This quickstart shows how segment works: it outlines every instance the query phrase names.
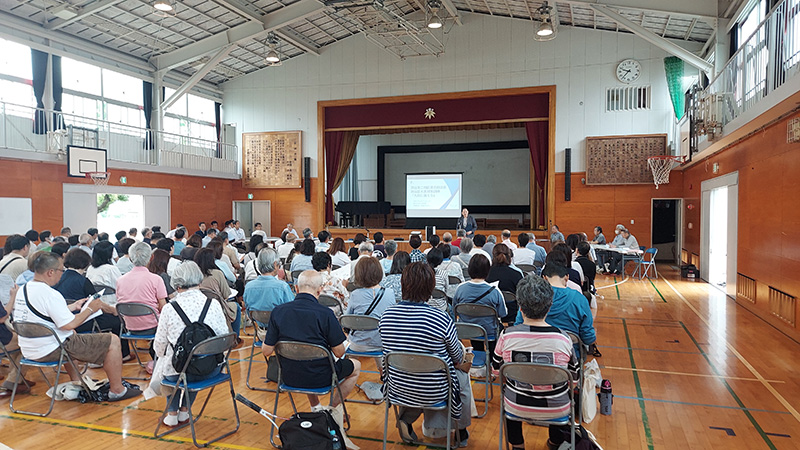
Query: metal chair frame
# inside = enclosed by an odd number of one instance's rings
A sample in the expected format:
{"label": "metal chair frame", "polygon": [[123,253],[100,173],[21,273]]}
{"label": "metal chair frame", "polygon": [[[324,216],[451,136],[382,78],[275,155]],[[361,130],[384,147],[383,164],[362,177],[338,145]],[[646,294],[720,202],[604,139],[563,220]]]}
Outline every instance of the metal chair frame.
{"label": "metal chair frame", "polygon": [[523,264],[516,264],[517,269],[518,268],[526,275],[533,272],[535,273],[537,269],[535,265]]}
{"label": "metal chair frame", "polygon": [[[274,389],[259,387],[255,387],[251,385],[250,379],[254,356],[257,348],[262,345],[262,341],[259,340],[259,331],[262,330],[266,333],[266,328],[262,327],[259,323],[268,323],[271,316],[271,311],[251,310],[247,312],[253,324],[254,330],[253,341],[251,345],[251,349],[246,378],[246,385],[249,389],[254,390],[270,392],[278,392]],[[267,378],[266,383],[270,382]]]}
{"label": "metal chair frame", "polygon": [[[432,410],[446,410],[448,414],[446,433],[447,437],[446,448],[451,449],[453,429],[452,425],[453,421],[449,414],[452,409],[453,389],[453,382],[450,376],[448,363],[442,358],[434,355],[411,352],[389,352],[384,355],[383,372],[388,377],[390,367],[408,373],[426,373],[443,372],[447,374],[448,386],[447,397],[443,406],[423,406],[408,404],[392,403],[389,398],[389,391],[387,387],[384,399],[385,405],[383,441],[383,449],[385,450],[387,445],[389,408],[391,404],[395,413],[395,419],[399,417],[398,406]],[[411,444],[435,447],[440,447],[440,445],[419,441],[415,441]]]}
{"label": "metal chair frame", "polygon": [[[338,319],[343,329],[348,329],[352,331],[373,331],[378,329],[379,319],[371,316],[355,314],[345,314]],[[356,351],[348,347],[344,355],[358,358],[363,357],[378,358],[382,358],[383,354],[382,350],[378,351],[362,352]],[[380,404],[382,400],[375,401],[369,400],[345,399],[345,402],[361,403],[366,404]],[[360,384],[356,384],[356,387],[361,388]]]}
{"label": "metal chair frame", "polygon": [[[574,418],[574,397],[572,376],[568,370],[556,365],[533,363],[512,362],[503,364],[500,371],[501,395],[499,419],[500,423],[499,450],[503,450],[503,435],[507,433],[505,417],[506,418],[504,395],[508,379],[522,383],[534,385],[556,385],[567,383],[570,402],[569,412],[566,421],[555,421],[565,416],[553,417],[553,420],[523,420],[527,423],[539,426],[560,425],[569,425],[571,436],[571,448],[575,449],[576,424]],[[506,450],[510,449],[510,445],[506,441]]]}
{"label": "metal chair frame", "polygon": [[[483,398],[472,398],[477,402],[484,402],[484,412],[477,417],[481,418],[487,415],[489,402],[493,399],[493,392],[491,376],[491,356],[489,350],[489,341],[488,334],[482,326],[475,324],[464,322],[456,322],[455,325],[457,334],[459,339],[474,339],[483,340],[485,352],[483,352],[484,360],[483,367],[476,367],[485,369],[484,381],[485,387],[485,393]],[[473,352],[477,356],[479,352]],[[482,305],[474,305],[477,306],[484,306]],[[473,361],[473,367],[475,366]]]}
{"label": "metal chair frame", "polygon": [[[147,341],[151,342],[155,340],[155,335],[140,335],[132,334],[128,329],[125,320],[125,316],[138,317],[152,315],[158,324],[158,312],[152,307],[142,303],[130,302],[116,303],[116,311],[121,320],[121,327],[120,338],[132,341]],[[146,366],[140,358],[138,349],[134,343],[132,350],[140,367],[146,370]],[[151,377],[124,377],[125,379],[144,380],[149,380]]]}
{"label": "metal chair frame", "polygon": [[[25,358],[23,354],[19,364],[19,369],[23,366],[30,366],[37,367],[48,385],[47,387],[58,386],[61,373],[60,369],[64,363],[70,364],[75,371],[80,373],[74,361],[64,348],[63,343],[53,328],[43,324],[30,322],[16,321],[13,324],[14,329],[18,336],[22,338],[29,338],[52,337],[57,341],[60,352],[59,360],[56,362],[41,362]],[[33,411],[16,410],[13,405],[19,383],[24,379],[20,370],[18,370],[9,405],[10,410],[15,413],[45,417],[52,413],[56,395],[52,395],[47,413],[41,413]],[[52,385],[42,369],[45,367],[55,368],[56,376]],[[81,386],[88,392],[89,389],[81,377]]]}
{"label": "metal chair frame", "polygon": [[[288,393],[294,413],[298,412],[292,394],[321,395],[330,394],[333,401],[334,392],[338,391],[343,409],[343,414],[346,424],[345,430],[349,430],[350,424],[343,396],[338,378],[336,374],[334,358],[332,352],[328,349],[319,345],[294,341],[278,341],[275,346],[275,352],[278,363],[278,384],[273,411],[273,415],[277,415],[278,406],[280,394],[284,392]],[[325,359],[329,361],[332,373],[331,386],[326,390],[291,387],[283,383],[283,374],[281,364],[282,357],[295,361],[308,361]],[[273,423],[270,433],[270,443],[274,447],[279,449],[283,447],[278,445],[274,442],[275,427]]]}
{"label": "metal chair frame", "polygon": [[[641,256],[633,273],[635,275],[638,271],[640,280],[648,276],[649,269],[652,267],[654,271],[656,280],[658,277],[658,273],[655,258],[658,252],[658,249],[652,247],[645,250]],[[648,254],[651,255],[649,260],[645,259]],[[644,271],[641,270],[644,266]]]}
{"label": "metal chair frame", "polygon": [[[21,368],[13,358],[11,355],[18,352],[21,353],[21,349],[18,348],[13,350],[8,350],[6,346],[0,341],[0,361],[4,358],[8,359],[14,367],[19,374],[21,369]],[[23,376],[22,380],[25,385],[30,389],[31,387]],[[1,324],[0,324],[0,326],[6,326]]]}
{"label": "metal chair frame", "polygon": [[[626,275],[625,268],[628,262],[632,262],[637,263],[631,276],[635,274],[638,267],[642,259],[643,254],[635,253],[623,253],[621,262],[622,266],[621,270],[624,277]],[[643,253],[645,249],[644,246],[640,246],[639,248]]]}
{"label": "metal chair frame", "polygon": [[[578,345],[579,351],[578,357],[579,361],[579,367],[578,372],[580,381],[577,388],[582,389],[583,385],[582,385],[584,366],[588,356],[588,346],[586,346],[577,334],[569,331],[565,331],[570,338],[573,344],[573,348]],[[582,412],[579,407],[577,414],[578,421],[582,423]]]}
{"label": "metal chair frame", "polygon": [[331,308],[338,308],[339,312],[338,316],[344,315],[344,310],[340,301],[333,296],[326,294],[321,294],[318,299],[318,302],[322,305]]}
{"label": "metal chair frame", "polygon": [[[511,302],[515,303],[517,302],[515,293],[510,291],[501,291],[504,299],[504,301],[506,304],[507,310],[511,311],[508,307]],[[513,325],[513,319],[509,324]]]}
{"label": "metal chair frame", "polygon": [[[227,333],[222,335],[211,337],[195,345],[186,363],[178,375],[178,380],[174,382],[162,381],[162,386],[175,388],[173,393],[167,397],[166,404],[153,436],[159,438],[183,428],[190,427],[194,445],[199,448],[207,447],[211,444],[237,432],[240,426],[240,421],[237,404],[235,400],[235,392],[230,373],[229,358],[231,350],[236,346],[236,335],[232,333]],[[203,444],[198,443],[195,424],[199,421],[216,387],[226,382],[228,383],[236,421],[236,428],[207,441]],[[190,416],[188,422],[168,430],[160,434],[158,433],[164,419],[168,413],[168,407],[173,397],[182,393],[197,392],[211,388],[200,410],[196,415],[192,413],[192,401],[186,394],[188,412]],[[207,384],[208,380],[192,382],[187,381],[186,371],[194,356],[214,355],[215,354],[224,353],[224,371],[214,377],[213,384],[205,386],[198,386],[198,384]]]}

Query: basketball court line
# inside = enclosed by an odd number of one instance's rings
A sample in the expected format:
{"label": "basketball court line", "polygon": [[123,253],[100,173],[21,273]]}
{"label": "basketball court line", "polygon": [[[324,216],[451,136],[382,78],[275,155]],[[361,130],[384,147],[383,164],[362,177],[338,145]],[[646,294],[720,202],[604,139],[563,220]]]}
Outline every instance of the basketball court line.
{"label": "basketball court line", "polygon": [[693,406],[728,409],[739,410],[744,410],[754,412],[759,412],[777,414],[789,415],[790,413],[786,411],[777,411],[748,408],[744,408],[737,406],[718,405],[686,402],[670,400],[660,399],[644,398],[625,396],[614,394],[614,398],[617,398],[651,402],[675,404],[689,406]]}
{"label": "basketball court line", "polygon": [[[751,363],[744,358],[728,341],[724,335],[710,325],[707,319],[700,314],[700,313],[666,278],[661,279],[671,288],[679,298],[706,326],[709,330],[720,338],[725,344],[728,349],[763,385],[792,415],[800,423],[800,414],[754,367]],[[698,344],[698,350],[702,350]]]}
{"label": "basketball court line", "polygon": [[[760,382],[761,380],[757,378],[751,378],[721,375],[717,374],[704,374],[669,371],[635,368],[604,366],[600,366],[601,369],[618,370],[651,373],[657,374],[672,375],[698,377],[723,379],[741,381],[755,381]],[[767,382],[774,383],[785,383],[784,381],[774,380],[766,380]]]}
{"label": "basketball court line", "polygon": [[[643,400],[638,401],[640,407],[643,426],[648,450],[654,450],[654,445],[648,417],[645,407],[645,404]],[[635,370],[636,368],[633,351],[629,349],[628,351],[631,367],[634,370],[632,374],[633,376],[636,392],[638,398],[644,398],[638,374]],[[622,323],[627,345],[630,349],[631,343],[626,321],[624,318]]]}

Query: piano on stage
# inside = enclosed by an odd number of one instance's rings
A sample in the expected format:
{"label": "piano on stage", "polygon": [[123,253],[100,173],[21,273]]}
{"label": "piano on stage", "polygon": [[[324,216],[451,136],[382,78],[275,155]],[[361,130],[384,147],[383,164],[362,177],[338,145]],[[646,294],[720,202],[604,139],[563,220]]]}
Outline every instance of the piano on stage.
{"label": "piano on stage", "polygon": [[391,210],[391,202],[361,201],[341,201],[335,204],[335,210],[342,214],[341,221],[341,226],[363,226],[363,222],[364,216],[371,215],[383,215],[383,224],[381,227],[385,226],[385,216],[389,214]]}

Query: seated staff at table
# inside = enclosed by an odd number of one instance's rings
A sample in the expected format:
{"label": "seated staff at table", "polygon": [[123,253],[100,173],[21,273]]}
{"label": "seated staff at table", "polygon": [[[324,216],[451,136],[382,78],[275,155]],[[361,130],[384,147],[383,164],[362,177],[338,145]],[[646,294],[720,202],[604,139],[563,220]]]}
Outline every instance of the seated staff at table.
{"label": "seated staff at table", "polygon": [[[622,264],[623,258],[623,253],[619,252],[613,252],[610,256],[610,261],[606,263],[606,270],[609,272],[622,275],[624,268],[624,264]],[[613,248],[639,250],[639,245],[637,239],[632,235],[628,229],[622,229],[621,234],[623,241],[619,246],[613,244],[609,246]]]}

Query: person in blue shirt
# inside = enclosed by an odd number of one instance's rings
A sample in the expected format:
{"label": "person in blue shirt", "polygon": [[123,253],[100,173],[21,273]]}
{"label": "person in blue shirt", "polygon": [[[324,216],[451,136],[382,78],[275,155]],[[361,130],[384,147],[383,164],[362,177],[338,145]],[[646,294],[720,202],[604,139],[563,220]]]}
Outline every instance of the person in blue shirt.
{"label": "person in blue shirt", "polygon": [[544,247],[537,245],[535,237],[531,232],[529,243],[524,247],[535,252],[535,261],[544,265],[547,254],[547,252]]}
{"label": "person in blue shirt", "polygon": [[[490,261],[482,255],[478,254],[470,259],[468,267],[468,273],[471,279],[459,285],[453,298],[453,307],[466,303],[471,303],[493,307],[497,313],[497,317],[473,317],[465,315],[460,316],[458,320],[482,326],[487,333],[490,354],[493,353],[499,331],[498,326],[501,318],[508,314],[506,305],[501,291],[496,287],[489,284],[485,281],[489,273],[491,265]],[[476,351],[485,351],[484,342],[480,340],[472,340],[471,344]]]}
{"label": "person in blue shirt", "polygon": [[180,255],[181,252],[187,245],[183,242],[186,232],[184,228],[178,228],[174,235],[174,242],[175,240],[173,254],[176,255]]}
{"label": "person in blue shirt", "polygon": [[[585,345],[590,346],[596,342],[596,334],[593,324],[593,320],[589,303],[584,295],[577,291],[566,287],[568,277],[565,267],[559,264],[546,264],[541,275],[550,283],[553,290],[553,304],[546,318],[547,323],[553,326],[577,334]],[[523,324],[523,319],[521,313],[517,313],[515,325]]]}
{"label": "person in blue shirt", "polygon": [[[277,306],[294,300],[294,295],[287,283],[277,278],[277,275],[280,268],[280,259],[276,251],[270,248],[264,248],[258,253],[256,264],[256,268],[260,275],[255,279],[247,283],[244,290],[243,298],[246,311],[271,311]],[[268,324],[262,324],[263,328]]]}
{"label": "person in blue shirt", "polygon": [[551,226],[551,232],[550,239],[553,244],[560,242],[564,242],[565,240],[564,235],[559,231],[559,227],[555,224]]}

